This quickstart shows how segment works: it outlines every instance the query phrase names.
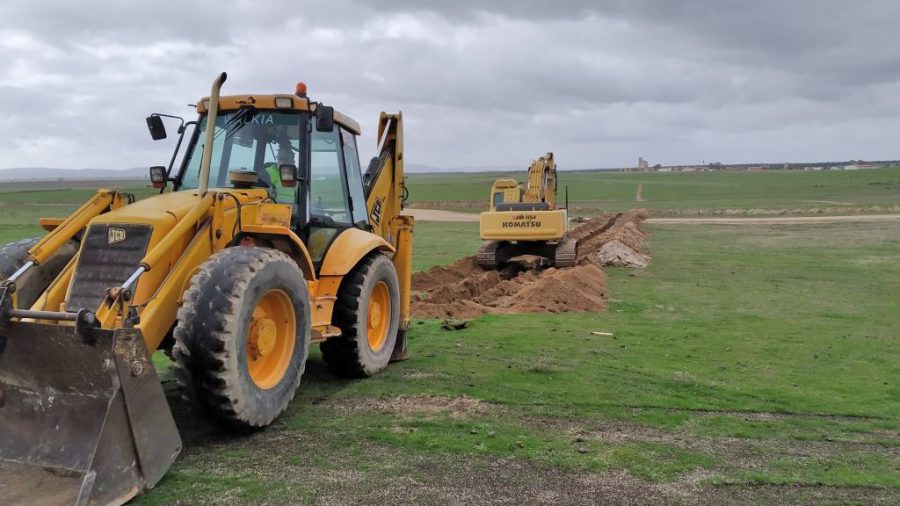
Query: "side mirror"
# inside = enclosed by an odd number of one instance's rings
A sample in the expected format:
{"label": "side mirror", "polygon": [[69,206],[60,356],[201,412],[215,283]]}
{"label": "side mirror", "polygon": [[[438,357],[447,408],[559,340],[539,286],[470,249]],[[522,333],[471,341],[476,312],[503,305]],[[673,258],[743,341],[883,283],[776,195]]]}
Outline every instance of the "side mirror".
{"label": "side mirror", "polygon": [[152,166],[149,170],[151,183],[153,188],[162,189],[166,187],[167,179],[167,171],[166,167],[162,166]]}
{"label": "side mirror", "polygon": [[331,132],[334,127],[334,108],[330,106],[326,106],[319,104],[316,109],[316,129],[321,132]]}
{"label": "side mirror", "polygon": [[297,167],[293,164],[279,164],[279,173],[281,181],[281,186],[291,188],[295,187],[297,184]]}
{"label": "side mirror", "polygon": [[153,140],[161,140],[166,138],[167,134],[162,120],[160,116],[156,115],[152,115],[146,118],[147,125],[151,136]]}

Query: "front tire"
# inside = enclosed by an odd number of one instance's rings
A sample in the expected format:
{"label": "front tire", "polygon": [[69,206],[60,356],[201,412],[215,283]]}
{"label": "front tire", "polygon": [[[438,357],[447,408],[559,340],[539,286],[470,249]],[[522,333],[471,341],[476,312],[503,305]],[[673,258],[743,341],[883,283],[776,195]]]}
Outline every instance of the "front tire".
{"label": "front tire", "polygon": [[384,370],[390,361],[396,343],[400,317],[400,294],[397,273],[391,260],[383,254],[375,253],[362,261],[342,280],[334,310],[333,324],[341,329],[343,335],[326,340],[321,346],[324,360],[340,375],[354,377],[372,376]]}
{"label": "front tire", "polygon": [[215,421],[242,428],[254,428],[268,426],[287,406],[298,388],[308,356],[310,337],[309,299],[304,278],[296,263],[286,254],[272,249],[253,247],[235,247],[226,249],[210,257],[193,278],[178,315],[173,352],[176,364],[176,377],[185,397],[204,406]]}

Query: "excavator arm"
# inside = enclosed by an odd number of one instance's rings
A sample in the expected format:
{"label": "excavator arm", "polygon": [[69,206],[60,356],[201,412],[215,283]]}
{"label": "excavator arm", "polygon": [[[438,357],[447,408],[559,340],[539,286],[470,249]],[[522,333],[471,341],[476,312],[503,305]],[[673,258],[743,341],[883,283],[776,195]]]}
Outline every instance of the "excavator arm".
{"label": "excavator arm", "polygon": [[524,193],[523,202],[547,202],[552,210],[555,208],[556,195],[556,167],[554,157],[552,152],[548,152],[547,154],[533,161],[529,169],[527,186]]}

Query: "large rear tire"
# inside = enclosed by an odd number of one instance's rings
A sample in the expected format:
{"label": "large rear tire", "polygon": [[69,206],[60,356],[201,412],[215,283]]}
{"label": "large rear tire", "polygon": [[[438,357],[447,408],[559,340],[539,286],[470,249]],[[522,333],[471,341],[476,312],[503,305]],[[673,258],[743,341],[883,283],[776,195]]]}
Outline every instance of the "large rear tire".
{"label": "large rear tire", "polygon": [[395,267],[388,257],[380,253],[374,253],[362,261],[342,280],[334,310],[333,324],[341,329],[343,335],[326,340],[321,346],[323,357],[333,370],[342,376],[357,377],[373,376],[385,369],[391,358],[398,335],[400,315],[400,300],[399,283]]}
{"label": "large rear tire", "polygon": [[[69,241],[54,254],[46,262],[31,269],[16,282],[18,307],[24,309],[30,309],[34,303],[43,293],[62,271],[77,252],[78,244],[74,241]],[[29,238],[7,244],[0,248],[0,281],[7,279],[27,262],[29,249],[39,242],[40,238]]]}
{"label": "large rear tire", "polygon": [[253,247],[235,247],[226,249],[210,257],[193,277],[178,316],[173,349],[178,383],[187,399],[201,405],[213,419],[226,425],[241,428],[255,428],[267,426],[286,409],[300,383],[308,355],[310,338],[309,300],[305,280],[297,264],[287,255],[277,250]]}

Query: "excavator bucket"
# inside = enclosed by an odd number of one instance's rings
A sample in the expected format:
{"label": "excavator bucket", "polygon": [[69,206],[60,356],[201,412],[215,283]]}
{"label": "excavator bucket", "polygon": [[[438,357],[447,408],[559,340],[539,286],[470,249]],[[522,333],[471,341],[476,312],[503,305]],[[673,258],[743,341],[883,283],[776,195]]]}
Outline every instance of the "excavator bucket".
{"label": "excavator bucket", "polygon": [[53,505],[122,504],[140,492],[154,486],[174,461],[181,448],[180,436],[139,330],[76,329],[70,326],[12,321],[0,324],[0,503]]}

